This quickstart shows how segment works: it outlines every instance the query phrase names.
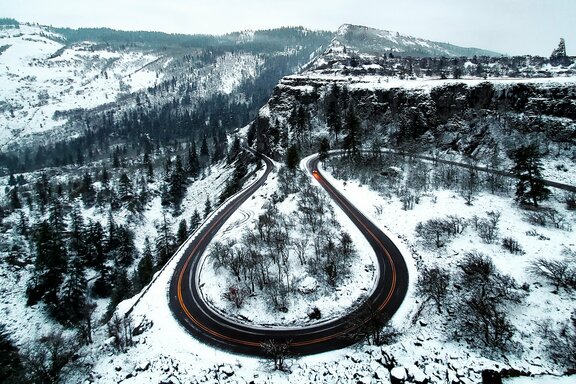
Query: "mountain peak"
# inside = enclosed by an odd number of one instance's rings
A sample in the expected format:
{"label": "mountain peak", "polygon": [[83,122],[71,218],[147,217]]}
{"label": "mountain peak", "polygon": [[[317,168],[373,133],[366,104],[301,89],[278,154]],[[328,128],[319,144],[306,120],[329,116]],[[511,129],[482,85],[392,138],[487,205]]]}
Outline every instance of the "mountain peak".
{"label": "mountain peak", "polygon": [[393,31],[383,30],[365,26],[350,24],[342,24],[336,33],[332,42],[332,47],[344,47],[348,50],[351,49],[361,54],[380,55],[390,53],[396,55],[421,57],[426,56],[435,57],[442,56],[451,57],[480,55],[489,56],[501,56],[497,53],[480,49],[459,47],[451,44],[432,41],[403,34]]}

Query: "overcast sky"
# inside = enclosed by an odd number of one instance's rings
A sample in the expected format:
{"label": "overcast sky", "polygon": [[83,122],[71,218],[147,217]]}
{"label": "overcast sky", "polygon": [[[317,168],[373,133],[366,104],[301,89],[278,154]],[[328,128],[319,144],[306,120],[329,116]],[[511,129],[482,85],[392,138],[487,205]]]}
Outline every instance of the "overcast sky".
{"label": "overcast sky", "polygon": [[218,34],[249,29],[264,29],[282,26],[302,26],[313,29],[336,30],[341,24],[348,23],[364,25],[380,29],[385,29],[437,41],[488,49],[507,54],[535,54],[548,56],[557,45],[561,36],[565,38],[569,55],[576,55],[576,0],[332,0],[80,0],[0,0],[0,16],[15,18],[22,22],[35,22],[48,25],[70,27],[107,27],[126,30],[149,30],[189,34],[201,33]]}

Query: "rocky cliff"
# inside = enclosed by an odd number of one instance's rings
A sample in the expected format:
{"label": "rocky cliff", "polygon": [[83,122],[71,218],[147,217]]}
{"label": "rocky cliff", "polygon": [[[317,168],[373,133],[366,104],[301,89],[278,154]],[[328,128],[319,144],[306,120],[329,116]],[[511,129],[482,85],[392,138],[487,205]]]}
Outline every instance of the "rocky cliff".
{"label": "rocky cliff", "polygon": [[333,147],[342,147],[351,113],[359,121],[361,144],[365,148],[380,145],[428,150],[432,147],[456,152],[478,158],[498,148],[505,151],[527,141],[536,141],[542,144],[543,150],[575,157],[576,131],[576,65],[572,59],[563,64],[552,65],[549,59],[529,56],[505,58],[482,57],[434,58],[391,57],[385,54],[368,54],[339,47],[339,56],[335,56],[332,45],[300,74],[283,78],[276,87],[272,96],[250,128],[258,149],[277,158],[282,158],[288,145],[297,145],[302,152],[316,151],[321,138],[327,137]]}

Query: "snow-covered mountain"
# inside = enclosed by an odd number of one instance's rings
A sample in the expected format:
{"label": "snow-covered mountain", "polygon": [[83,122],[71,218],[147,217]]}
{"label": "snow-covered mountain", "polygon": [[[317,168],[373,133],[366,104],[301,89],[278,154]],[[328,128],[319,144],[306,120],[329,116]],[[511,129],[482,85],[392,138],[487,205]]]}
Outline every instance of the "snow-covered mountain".
{"label": "snow-covered mountain", "polygon": [[498,53],[477,48],[466,48],[446,43],[436,42],[402,34],[398,32],[376,29],[368,27],[348,24],[344,24],[338,30],[332,42],[330,49],[335,53],[339,50],[350,49],[363,53],[382,54],[390,54],[404,56],[431,57],[456,57],[463,56],[470,57],[475,55],[480,56],[501,56]]}
{"label": "snow-covered mountain", "polygon": [[[513,374],[563,374],[565,368],[547,357],[550,336],[574,330],[564,327],[573,312],[574,300],[567,286],[561,289],[531,275],[525,268],[543,254],[559,262],[576,254],[571,228],[575,213],[563,208],[575,199],[556,190],[542,211],[524,211],[514,201],[511,180],[496,180],[496,192],[488,192],[489,175],[479,174],[484,190],[471,186],[467,202],[463,196],[468,170],[435,160],[477,163],[510,169],[507,151],[525,142],[538,142],[544,155],[544,177],[567,183],[575,181],[576,66],[569,57],[559,64],[544,58],[525,57],[507,58],[369,28],[345,25],[335,35],[292,28],[268,31],[246,31],[223,36],[189,36],[96,29],[55,29],[36,25],[16,24],[0,28],[0,165],[0,188],[6,192],[0,202],[0,307],[6,331],[25,357],[44,368],[51,342],[66,340],[75,348],[73,358],[60,374],[64,382],[174,382],[439,382],[469,383],[480,381],[486,369]],[[203,345],[177,325],[166,303],[172,265],[168,260],[182,242],[219,203],[261,171],[255,158],[240,155],[240,137],[244,137],[262,151],[282,160],[289,146],[302,153],[341,147],[356,123],[360,133],[355,139],[364,150],[395,146],[411,154],[426,153],[428,161],[381,152],[365,158],[361,169],[334,156],[324,172],[347,197],[393,237],[410,263],[411,290],[383,346],[363,345],[307,358],[292,358],[289,372],[271,372],[263,359],[232,355]],[[510,275],[519,285],[506,286],[528,298],[505,309],[509,320],[517,330],[506,359],[479,346],[479,340],[455,332],[460,301],[440,312],[416,293],[414,285],[425,267],[442,266],[454,280],[449,285],[451,299],[462,300],[462,270],[456,266],[477,249],[485,253],[494,264],[494,278]],[[316,189],[313,178],[288,176],[276,168],[263,188],[231,218],[220,235],[222,240],[242,241],[244,227],[256,234],[258,221],[275,207],[289,217],[286,226],[299,229],[297,207],[303,200],[287,186]],[[445,246],[433,248],[414,233],[419,224],[442,216],[458,227]],[[232,305],[224,295],[237,276],[203,276],[212,300],[226,311]],[[43,249],[53,252],[49,256],[68,255],[58,266],[56,284],[40,286],[51,289],[58,300],[49,301],[35,290],[52,268]],[[371,280],[357,273],[347,287],[327,291],[333,296],[354,301]],[[272,316],[280,326],[287,315],[267,310],[268,297],[260,294],[250,314],[267,323]],[[320,298],[324,317],[347,309],[327,295]],[[496,216],[496,234],[491,243],[482,240],[478,228]],[[291,238],[322,242],[331,236],[302,231]],[[61,308],[83,309],[82,319],[63,319]],[[349,223],[345,225],[364,256],[369,253]],[[309,321],[305,300],[291,314]],[[149,290],[140,291],[163,265],[168,265]],[[354,266],[370,276],[369,260]],[[136,300],[140,300],[129,318],[122,315]],[[298,272],[306,272],[306,263],[294,260]],[[317,206],[338,208],[333,202],[321,201]],[[75,282],[79,288],[74,296],[66,293]],[[88,345],[72,345],[77,335]],[[65,301],[71,295],[86,305]],[[256,116],[251,126],[238,129]],[[85,265],[72,262],[84,257]]]}
{"label": "snow-covered mountain", "polygon": [[[296,71],[329,37],[326,33],[310,33],[302,29],[291,29],[235,33],[224,36],[191,36],[141,32],[137,33],[98,29],[61,29],[29,24],[3,25],[0,32],[0,148],[7,149],[24,145],[36,136],[47,142],[74,137],[87,128],[85,114],[95,110],[116,110],[141,104],[136,95],[155,104],[184,97],[187,105],[192,107],[201,101],[220,94],[240,104],[260,103],[261,94],[283,75]],[[170,87],[170,95],[164,94],[158,97],[145,96],[147,90],[167,85]],[[294,41],[300,35],[301,41]]]}
{"label": "snow-covered mountain", "polygon": [[[573,156],[571,150],[576,130],[576,94],[573,87],[576,82],[576,59],[568,57],[560,63],[552,59],[531,56],[501,57],[478,56],[453,58],[439,57],[391,57],[387,52],[387,41],[394,34],[362,27],[344,25],[337,33],[329,48],[311,62],[301,74],[286,76],[278,83],[271,98],[251,127],[259,149],[281,159],[290,143],[316,150],[322,137],[329,138],[332,145],[342,145],[343,129],[347,115],[346,110],[352,108],[362,127],[362,138],[369,143],[374,140],[385,145],[415,146],[430,151],[429,146],[481,158],[498,146],[500,150],[507,151],[525,141],[545,139],[548,144],[547,152],[556,153],[550,146],[557,148],[567,157]],[[423,40],[406,40],[398,36],[398,42],[414,41],[421,45]],[[571,173],[566,175],[566,180],[570,180]]]}
{"label": "snow-covered mountain", "polygon": [[162,80],[164,75],[159,69],[168,64],[169,59],[156,52],[137,49],[111,50],[92,42],[81,42],[69,45],[64,45],[64,37],[42,26],[21,24],[15,27],[0,29],[0,44],[2,51],[0,58],[0,147],[35,133],[50,131],[62,126],[68,121],[67,116],[75,110],[90,109],[118,100],[121,96],[150,87]]}

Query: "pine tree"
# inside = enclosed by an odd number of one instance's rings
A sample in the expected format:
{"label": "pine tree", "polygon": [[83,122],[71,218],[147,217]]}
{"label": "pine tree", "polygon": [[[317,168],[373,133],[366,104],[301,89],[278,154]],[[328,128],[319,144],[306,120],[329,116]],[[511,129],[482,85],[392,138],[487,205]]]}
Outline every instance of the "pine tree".
{"label": "pine tree", "polygon": [[522,146],[512,152],[511,157],[515,164],[512,170],[518,179],[516,190],[516,200],[522,203],[532,203],[536,208],[540,201],[547,199],[550,193],[550,189],[546,188],[541,178],[541,171],[542,167],[541,158],[542,156],[534,143],[529,145]]}
{"label": "pine tree", "polygon": [[180,156],[176,156],[175,164],[170,176],[169,183],[169,192],[170,200],[175,206],[179,206],[184,196],[185,188],[185,173]]}
{"label": "pine tree", "polygon": [[355,156],[359,155],[359,150],[361,134],[361,130],[360,123],[358,119],[352,106],[351,105],[347,112],[344,128],[346,134],[343,140],[343,147],[348,154]]}
{"label": "pine tree", "polygon": [[132,182],[131,181],[126,173],[122,173],[119,180],[119,184],[118,194],[120,199],[124,202],[125,202],[132,198],[133,192]]}
{"label": "pine tree", "polygon": [[84,221],[82,216],[78,205],[74,204],[70,213],[70,222],[68,235],[69,241],[70,250],[84,259],[86,255],[86,233]]}
{"label": "pine tree", "polygon": [[73,255],[70,259],[68,265],[67,272],[63,281],[58,304],[55,309],[55,316],[65,325],[70,324],[76,326],[84,320],[84,314],[86,307],[86,298],[87,282],[85,274],[84,264],[79,255]]}
{"label": "pine tree", "polygon": [[286,155],[286,164],[289,170],[294,170],[297,168],[300,161],[300,157],[298,149],[296,145],[293,145],[288,148]]}
{"label": "pine tree", "polygon": [[328,138],[325,137],[321,139],[319,147],[319,158],[321,161],[325,161],[329,156],[330,144]]}
{"label": "pine tree", "polygon": [[33,305],[42,299],[46,304],[56,305],[58,302],[58,290],[63,280],[63,276],[66,270],[67,250],[61,233],[57,233],[55,229],[48,220],[44,220],[36,226],[35,235],[35,244],[36,254],[34,274],[28,286],[27,292],[28,304]]}
{"label": "pine tree", "polygon": [[212,205],[209,197],[208,196],[205,203],[204,214],[204,218],[207,218],[208,216],[212,211]]}
{"label": "pine tree", "polygon": [[19,187],[15,186],[11,189],[10,194],[10,207],[13,211],[14,210],[22,208],[22,204],[21,204],[18,192],[18,188]]}
{"label": "pine tree", "polygon": [[132,295],[133,288],[131,283],[128,277],[126,269],[122,267],[120,267],[115,270],[113,286],[112,291],[110,297],[110,301],[108,309],[108,316],[111,316],[114,311],[116,307],[119,303]]}
{"label": "pine tree", "polygon": [[202,219],[197,209],[195,209],[191,217],[190,221],[189,230],[189,234],[191,234],[199,228],[202,222]]}
{"label": "pine tree", "polygon": [[170,259],[175,249],[175,239],[173,234],[170,228],[170,224],[164,213],[163,218],[161,225],[158,229],[158,235],[156,239],[156,253],[157,267],[160,268],[164,266],[166,262]]}
{"label": "pine tree", "polygon": [[24,376],[24,371],[18,349],[9,337],[9,334],[4,325],[0,325],[0,382],[6,384],[15,384],[26,383]]}
{"label": "pine tree", "polygon": [[188,175],[193,178],[197,177],[200,171],[200,165],[197,153],[196,146],[194,141],[192,141],[188,148],[187,171]]}
{"label": "pine tree", "polygon": [[204,160],[208,159],[209,155],[209,150],[206,136],[204,136],[202,140],[200,151],[200,155]]}
{"label": "pine tree", "polygon": [[20,210],[19,216],[18,227],[18,233],[26,239],[28,239],[28,237],[30,233],[29,222],[28,218],[24,212]]}
{"label": "pine tree", "polygon": [[85,234],[85,243],[86,249],[85,260],[87,265],[100,271],[106,261],[105,248],[105,236],[103,226],[97,221],[88,223],[88,228]]}
{"label": "pine tree", "polygon": [[96,192],[93,185],[93,181],[92,177],[89,172],[85,172],[82,179],[82,184],[81,189],[82,199],[85,207],[89,207],[93,206],[96,200]]}
{"label": "pine tree", "polygon": [[331,89],[331,91],[328,96],[326,111],[326,121],[329,128],[334,134],[336,144],[338,144],[338,136],[342,128],[340,114],[338,106],[338,102],[340,94],[338,86],[334,84]]}
{"label": "pine tree", "polygon": [[187,224],[185,219],[182,219],[179,224],[179,227],[177,233],[177,244],[180,245],[182,244],[187,240],[188,236]]}
{"label": "pine tree", "polygon": [[117,237],[118,245],[114,253],[115,258],[115,262],[123,266],[129,266],[137,256],[137,251],[134,242],[134,233],[129,229],[124,226],[118,226],[116,231]]}
{"label": "pine tree", "polygon": [[138,264],[136,279],[136,286],[138,290],[140,290],[149,283],[152,279],[154,272],[154,264],[152,251],[149,239],[146,237],[142,257]]}

